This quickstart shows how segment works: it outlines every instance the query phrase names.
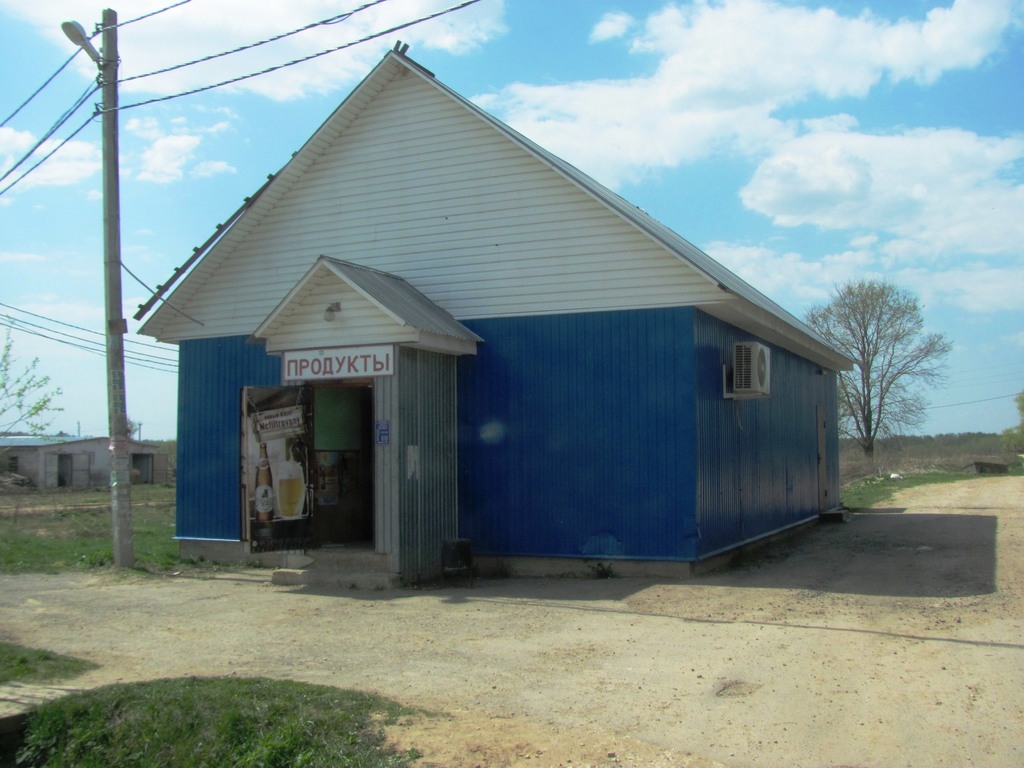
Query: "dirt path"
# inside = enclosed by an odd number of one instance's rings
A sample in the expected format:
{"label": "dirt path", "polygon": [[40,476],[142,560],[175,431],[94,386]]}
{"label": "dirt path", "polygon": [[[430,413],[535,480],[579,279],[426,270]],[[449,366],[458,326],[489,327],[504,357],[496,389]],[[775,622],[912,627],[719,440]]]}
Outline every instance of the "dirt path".
{"label": "dirt path", "polygon": [[[397,741],[425,752],[423,766],[882,766],[1024,766],[1024,478],[997,478],[906,491],[887,509],[857,515],[847,524],[823,525],[726,571],[685,581],[511,579],[432,591],[338,592],[271,586],[268,572],[249,570],[200,579],[118,574],[3,577],[0,593],[0,638],[91,659],[102,667],[73,681],[73,687],[177,675],[265,675],[371,690],[438,715],[411,719],[391,731]],[[35,690],[0,688],[0,711],[31,702]]]}

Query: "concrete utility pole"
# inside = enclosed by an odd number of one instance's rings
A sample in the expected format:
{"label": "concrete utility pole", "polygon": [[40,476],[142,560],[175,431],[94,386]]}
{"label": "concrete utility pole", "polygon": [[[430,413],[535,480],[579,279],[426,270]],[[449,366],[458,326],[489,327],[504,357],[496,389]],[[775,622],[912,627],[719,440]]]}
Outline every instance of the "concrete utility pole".
{"label": "concrete utility pole", "polygon": [[114,10],[105,9],[102,14],[102,56],[94,47],[78,22],[64,22],[61,27],[70,40],[81,47],[99,67],[99,83],[102,88],[103,223],[104,227],[104,257],[108,415],[111,457],[111,499],[114,565],[131,569],[135,564],[131,510],[131,482],[124,363],[124,335],[128,329],[122,308],[119,183],[118,106],[117,74],[118,70],[117,15]]}

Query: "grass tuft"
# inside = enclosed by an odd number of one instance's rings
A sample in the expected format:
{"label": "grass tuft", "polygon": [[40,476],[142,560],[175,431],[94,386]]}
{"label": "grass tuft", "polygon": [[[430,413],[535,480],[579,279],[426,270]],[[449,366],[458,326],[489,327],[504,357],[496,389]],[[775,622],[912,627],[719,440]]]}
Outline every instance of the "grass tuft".
{"label": "grass tuft", "polygon": [[97,667],[93,663],[43,650],[33,649],[7,642],[0,642],[0,684],[14,681],[38,683],[71,678]]}
{"label": "grass tuft", "polygon": [[102,687],[46,704],[30,717],[24,745],[18,754],[19,766],[57,768],[73,766],[119,768],[159,765],[163,768],[322,768],[332,767],[401,768],[420,756],[414,752],[399,753],[387,744],[383,727],[409,711],[384,698],[364,693],[302,683],[261,678],[186,678]]}
{"label": "grass tuft", "polygon": [[[108,566],[113,562],[112,531],[109,489],[71,491],[46,489],[0,494],[0,573],[53,573],[76,570],[89,570]],[[132,503],[133,544],[138,567],[153,570],[168,570],[180,562],[175,532],[175,492],[173,486],[133,486]]]}
{"label": "grass tuft", "polygon": [[973,476],[958,472],[924,472],[917,474],[912,474],[896,479],[887,476],[871,477],[852,482],[842,489],[841,500],[843,507],[853,510],[871,508],[891,499],[898,491],[908,488],[936,484],[957,482],[974,477],[983,481],[987,476]]}

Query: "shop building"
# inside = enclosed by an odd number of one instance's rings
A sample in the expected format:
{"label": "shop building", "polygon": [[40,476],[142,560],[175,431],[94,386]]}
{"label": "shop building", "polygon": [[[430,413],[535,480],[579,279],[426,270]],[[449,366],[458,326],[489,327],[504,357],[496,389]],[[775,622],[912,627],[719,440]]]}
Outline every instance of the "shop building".
{"label": "shop building", "polygon": [[184,553],[228,559],[341,545],[371,549],[407,582],[432,579],[442,571],[442,544],[450,539],[469,539],[476,558],[502,558],[524,569],[593,560],[685,565],[815,518],[839,503],[836,373],[852,363],[805,325],[659,222],[454,92],[406,56],[390,51],[278,173],[240,207],[139,312],[145,334],[179,345],[178,534]]}

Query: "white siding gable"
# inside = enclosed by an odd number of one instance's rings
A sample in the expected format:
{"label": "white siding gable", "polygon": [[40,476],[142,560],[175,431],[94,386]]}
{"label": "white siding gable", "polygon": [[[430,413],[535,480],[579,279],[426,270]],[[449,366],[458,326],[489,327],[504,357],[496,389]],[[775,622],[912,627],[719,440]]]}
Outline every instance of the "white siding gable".
{"label": "white siding gable", "polygon": [[[404,281],[393,276],[321,257],[254,332],[255,338],[264,340],[268,352],[277,353],[286,350],[398,343],[455,354],[474,354],[479,337],[464,327]],[[334,310],[333,320],[327,320],[324,315],[329,305]]]}
{"label": "white siding gable", "polygon": [[[225,236],[168,299],[199,324],[163,306],[144,329],[164,340],[251,334],[321,254],[399,275],[458,319],[700,304],[735,299],[712,280],[451,97],[425,74],[392,61],[392,78],[369,100],[361,90],[338,137],[321,137],[295,158],[309,164],[277,199],[250,222]],[[386,80],[380,67],[375,86]]]}

